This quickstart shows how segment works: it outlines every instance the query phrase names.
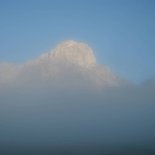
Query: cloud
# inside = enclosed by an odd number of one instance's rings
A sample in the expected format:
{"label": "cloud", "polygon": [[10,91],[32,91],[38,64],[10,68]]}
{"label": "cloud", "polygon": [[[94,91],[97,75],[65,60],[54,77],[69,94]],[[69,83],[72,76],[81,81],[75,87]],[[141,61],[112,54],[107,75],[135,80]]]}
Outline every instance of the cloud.
{"label": "cloud", "polygon": [[126,147],[138,147],[138,149],[150,149],[154,147],[155,139],[155,125],[154,121],[155,115],[155,99],[154,94],[155,86],[145,85],[138,86],[130,86],[110,88],[105,90],[94,91],[90,89],[72,90],[58,89],[56,90],[48,86],[39,88],[30,87],[25,89],[16,87],[12,88],[0,89],[0,130],[1,136],[0,143],[2,147],[7,146],[24,146],[22,147],[37,146],[45,147],[49,146],[52,150],[55,146],[63,150],[63,146],[71,148],[68,146],[74,146],[76,147],[80,145],[86,148],[91,146],[93,148],[101,146],[103,147],[110,148],[106,151],[117,150],[118,148],[123,149]]}
{"label": "cloud", "polygon": [[[140,85],[135,85],[131,83],[122,82],[106,68],[96,66],[92,68],[82,68],[74,64],[62,63],[58,60],[47,62],[47,54],[44,58],[33,61],[16,68],[12,64],[11,67],[15,69],[16,73],[13,80],[7,83],[0,84],[0,144],[3,155],[5,151],[4,147],[14,147],[18,150],[15,154],[19,151],[18,146],[24,152],[24,148],[33,148],[35,150],[36,145],[37,155],[39,151],[38,146],[41,146],[41,150],[47,150],[48,153],[55,148],[64,151],[64,146],[69,151],[73,151],[75,153],[87,151],[91,154],[92,150],[104,152],[104,151],[116,153],[119,149],[135,148],[141,151],[146,148],[150,150],[154,147],[155,141],[155,124],[154,120],[155,116],[155,97],[154,93],[155,89],[155,83],[153,79]],[[12,76],[12,70],[8,64],[2,69],[7,70]],[[36,154],[31,149],[29,153]],[[61,154],[58,150],[56,150],[57,154]],[[100,89],[97,88],[101,85]]]}

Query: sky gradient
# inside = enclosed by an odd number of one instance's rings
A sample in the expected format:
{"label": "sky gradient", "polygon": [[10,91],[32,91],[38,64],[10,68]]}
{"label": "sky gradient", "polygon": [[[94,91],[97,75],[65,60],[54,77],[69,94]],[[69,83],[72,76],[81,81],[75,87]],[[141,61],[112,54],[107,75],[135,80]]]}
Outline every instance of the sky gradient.
{"label": "sky gradient", "polygon": [[99,63],[105,64],[112,68],[115,73],[123,77],[138,83],[151,78],[155,77],[155,32],[155,0],[97,0],[77,0],[79,1],[71,0],[26,0],[28,1],[20,0],[0,0],[0,61],[6,61],[18,63],[22,63],[36,57],[42,53],[48,51],[58,43],[65,40],[71,39],[88,43],[90,47],[92,47]]}

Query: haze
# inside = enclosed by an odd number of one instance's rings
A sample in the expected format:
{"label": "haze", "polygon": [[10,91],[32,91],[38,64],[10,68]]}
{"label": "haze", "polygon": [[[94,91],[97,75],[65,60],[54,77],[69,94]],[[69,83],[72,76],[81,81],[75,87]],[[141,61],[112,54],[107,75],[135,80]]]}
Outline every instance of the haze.
{"label": "haze", "polygon": [[[98,64],[92,50],[87,44],[74,41],[66,41],[61,43],[49,53],[45,53],[37,58],[19,66],[7,63],[7,67],[1,66],[1,82],[0,92],[1,106],[0,111],[1,117],[1,126],[0,130],[1,136],[0,140],[2,153],[21,153],[36,154],[34,153],[48,154],[52,153],[61,154],[65,151],[75,153],[84,153],[88,152],[93,154],[94,151],[100,153],[116,153],[120,151],[128,151],[133,153],[134,149],[141,152],[149,150],[154,151],[155,136],[154,132],[155,128],[154,117],[155,99],[154,95],[155,85],[154,81],[149,81],[140,85],[136,85],[120,77],[113,74],[108,67]],[[9,65],[10,70],[7,69]],[[11,78],[4,78],[6,76]]]}

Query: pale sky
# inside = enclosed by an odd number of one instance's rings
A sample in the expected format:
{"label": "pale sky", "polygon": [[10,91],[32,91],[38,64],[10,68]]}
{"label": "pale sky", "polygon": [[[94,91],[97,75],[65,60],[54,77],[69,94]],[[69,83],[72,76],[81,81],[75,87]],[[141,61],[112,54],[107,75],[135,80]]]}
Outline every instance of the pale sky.
{"label": "pale sky", "polygon": [[18,63],[22,63],[38,56],[42,53],[54,48],[56,44],[65,40],[71,39],[84,42],[88,44],[92,47],[99,63],[105,64],[111,67],[113,71],[123,77],[138,83],[151,78],[155,77],[155,19],[155,0],[51,0],[13,0],[15,1],[7,0],[0,0],[0,61],[6,61]]}

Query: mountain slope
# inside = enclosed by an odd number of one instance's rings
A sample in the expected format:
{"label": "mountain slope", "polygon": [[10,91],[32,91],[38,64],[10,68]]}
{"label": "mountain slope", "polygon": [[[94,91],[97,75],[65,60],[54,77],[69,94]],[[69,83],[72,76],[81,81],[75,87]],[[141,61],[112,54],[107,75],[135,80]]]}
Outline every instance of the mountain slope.
{"label": "mountain slope", "polygon": [[[6,82],[10,80],[14,80],[17,82],[26,83],[24,82],[30,83],[39,82],[46,83],[48,82],[49,84],[59,86],[57,85],[64,86],[80,86],[78,85],[86,86],[84,85],[91,86],[101,87],[104,86],[117,86],[119,82],[117,81],[119,81],[115,75],[110,71],[110,69],[105,66],[98,65],[96,61],[96,59],[91,48],[86,44],[69,40],[70,41],[65,41],[57,45],[55,49],[48,53],[45,53],[40,56],[34,60],[32,60],[24,64],[19,67],[14,68],[14,71],[10,69],[11,71],[7,73],[7,77],[9,74],[9,79],[4,76],[3,76],[3,80],[0,81]],[[1,78],[3,74],[4,75],[5,70],[3,67],[3,71],[2,69],[0,69],[1,73]],[[9,68],[12,68],[11,64]],[[7,68],[6,70],[9,71]]]}

